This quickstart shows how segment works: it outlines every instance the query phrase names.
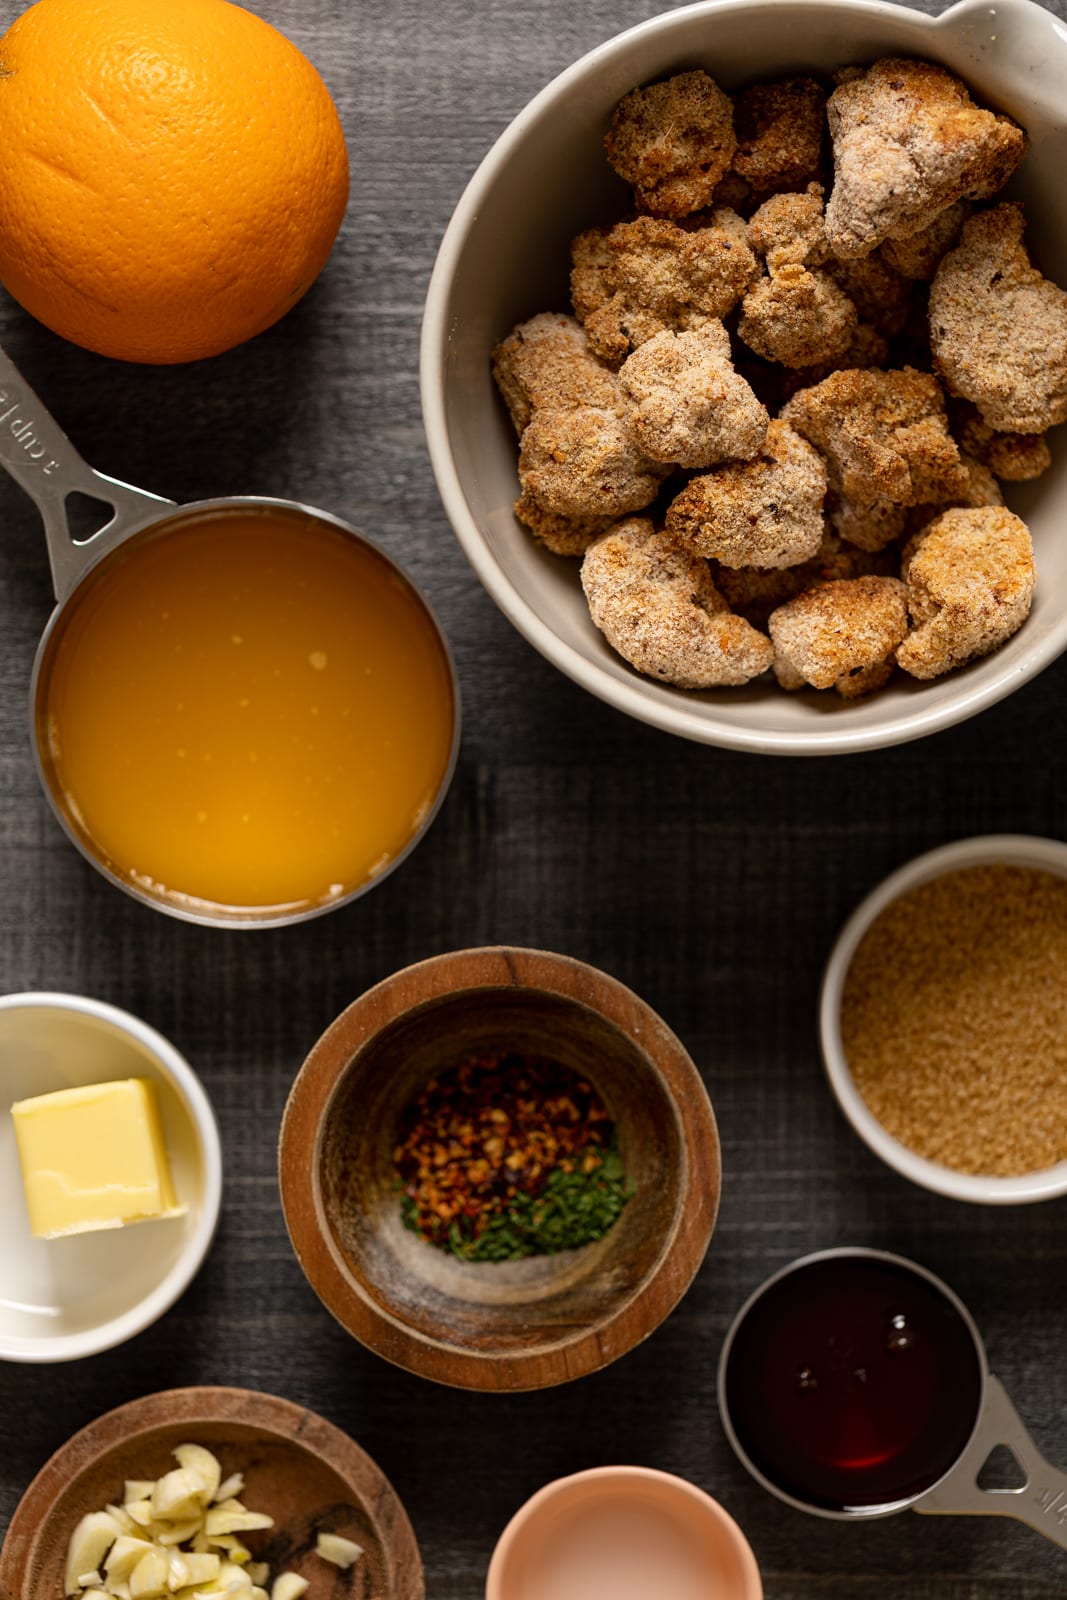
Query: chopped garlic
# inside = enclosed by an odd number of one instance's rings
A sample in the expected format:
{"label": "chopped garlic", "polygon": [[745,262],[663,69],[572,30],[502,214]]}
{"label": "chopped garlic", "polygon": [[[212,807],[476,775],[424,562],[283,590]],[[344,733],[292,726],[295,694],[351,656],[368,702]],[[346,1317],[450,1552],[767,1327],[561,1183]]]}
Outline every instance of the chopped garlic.
{"label": "chopped garlic", "polygon": [[153,1517],[163,1520],[184,1520],[194,1515],[203,1508],[209,1498],[203,1481],[198,1474],[188,1469],[179,1467],[165,1474],[154,1485],[151,1497],[151,1508]]}
{"label": "chopped garlic", "polygon": [[204,1492],[205,1503],[215,1498],[221,1481],[221,1470],[219,1462],[212,1452],[199,1444],[187,1443],[176,1447],[172,1452],[181,1469],[190,1472],[200,1479]]}
{"label": "chopped garlic", "polygon": [[275,1580],[271,1590],[270,1600],[300,1600],[309,1587],[308,1581],[296,1573],[288,1572],[282,1574]]}
{"label": "chopped garlic", "polygon": [[204,1531],[209,1539],[213,1539],[217,1535],[225,1535],[268,1528],[274,1526],[274,1519],[261,1513],[249,1512],[242,1507],[233,1510],[228,1506],[213,1508],[206,1513],[204,1524]]}
{"label": "chopped garlic", "polygon": [[364,1553],[361,1546],[337,1534],[325,1532],[318,1534],[316,1542],[316,1553],[323,1559],[345,1571]]}
{"label": "chopped garlic", "polygon": [[105,1572],[108,1585],[128,1578],[145,1554],[152,1546],[143,1538],[125,1535],[120,1535],[113,1545],[105,1563]]}
{"label": "chopped garlic", "polygon": [[70,1539],[65,1575],[65,1592],[67,1596],[77,1595],[81,1589],[80,1576],[99,1569],[105,1555],[121,1532],[115,1520],[105,1512],[96,1512],[83,1517],[75,1527]]}
{"label": "chopped garlic", "polygon": [[169,1560],[166,1553],[154,1546],[149,1548],[129,1575],[130,1600],[159,1600],[168,1593]]}
{"label": "chopped garlic", "polygon": [[[156,1480],[128,1479],[123,1486],[123,1502],[82,1518],[71,1535],[65,1576],[67,1596],[82,1600],[271,1600],[269,1564],[255,1560],[238,1534],[274,1527],[274,1518],[248,1508],[239,1498],[244,1486],[244,1474],[235,1471],[224,1479],[218,1458],[203,1446],[186,1442],[172,1452],[179,1465]],[[289,1571],[274,1581],[273,1600],[299,1600],[309,1587],[306,1580]],[[360,1552],[358,1547],[331,1534],[322,1538],[336,1566],[349,1566]]]}

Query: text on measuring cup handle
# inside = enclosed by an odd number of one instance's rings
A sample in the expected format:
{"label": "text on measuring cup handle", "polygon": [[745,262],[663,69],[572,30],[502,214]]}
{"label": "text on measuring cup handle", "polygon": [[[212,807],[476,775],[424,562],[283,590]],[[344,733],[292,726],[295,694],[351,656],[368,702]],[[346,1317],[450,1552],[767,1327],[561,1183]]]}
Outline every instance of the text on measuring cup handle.
{"label": "text on measuring cup handle", "polygon": [[1042,1512],[1054,1520],[1061,1528],[1067,1525],[1067,1490],[1060,1488],[1037,1489],[1031,1497]]}
{"label": "text on measuring cup handle", "polygon": [[59,465],[59,461],[50,455],[48,447],[39,435],[31,408],[24,405],[17,390],[9,386],[0,386],[0,427],[8,431],[25,453],[28,461],[35,464],[43,475],[51,475]]}

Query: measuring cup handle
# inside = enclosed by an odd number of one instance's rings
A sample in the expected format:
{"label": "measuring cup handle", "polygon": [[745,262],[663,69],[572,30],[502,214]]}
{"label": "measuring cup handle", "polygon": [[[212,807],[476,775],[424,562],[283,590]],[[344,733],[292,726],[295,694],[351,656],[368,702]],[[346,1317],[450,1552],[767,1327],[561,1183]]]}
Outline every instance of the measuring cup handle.
{"label": "measuring cup handle", "polygon": [[[110,478],[90,467],[80,456],[6,354],[0,348],[0,463],[33,499],[43,519],[56,599],[65,599],[100,548],[114,546],[137,526],[150,522],[169,501]],[[74,538],[66,499],[75,492],[109,504],[114,515],[92,535],[79,541]]]}
{"label": "measuring cup handle", "polygon": [[[985,1402],[973,1439],[951,1471],[937,1486],[913,1505],[917,1512],[943,1514],[987,1514],[1012,1516],[1032,1527],[1062,1547],[1067,1548],[1067,1474],[1046,1461],[1039,1452],[1000,1381],[990,1373],[987,1379]],[[1027,1477],[1023,1486],[1009,1489],[982,1489],[976,1480],[990,1453],[998,1444],[1008,1447]]]}

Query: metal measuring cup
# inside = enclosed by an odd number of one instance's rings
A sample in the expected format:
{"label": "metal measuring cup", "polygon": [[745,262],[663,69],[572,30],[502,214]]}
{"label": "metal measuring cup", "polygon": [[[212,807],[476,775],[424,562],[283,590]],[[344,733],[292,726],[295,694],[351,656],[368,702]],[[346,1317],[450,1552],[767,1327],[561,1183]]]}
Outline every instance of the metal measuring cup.
{"label": "metal measuring cup", "polygon": [[[817,1252],[795,1260],[766,1280],[744,1303],[727,1332],[720,1359],[718,1377],[718,1399],[723,1426],[732,1447],[747,1470],[765,1489],[789,1505],[817,1516],[847,1521],[891,1515],[908,1508],[927,1514],[968,1514],[1012,1516],[1067,1549],[1067,1474],[1041,1456],[1000,1381],[989,1370],[985,1349],[976,1325],[965,1305],[941,1279],[920,1265],[894,1254],[870,1249],[845,1247]],[[801,1498],[768,1475],[750,1456],[732,1415],[729,1395],[731,1358],[746,1338],[746,1323],[776,1285],[821,1263],[836,1260],[881,1262],[920,1282],[937,1294],[946,1317],[958,1319],[960,1336],[973,1347],[977,1382],[970,1412],[955,1419],[966,1442],[935,1480],[916,1494],[889,1495],[885,1503],[834,1509]],[[982,1488],[977,1479],[992,1450],[1001,1445],[1008,1448],[1025,1474],[1026,1482],[1014,1488]]]}
{"label": "metal measuring cup", "polygon": [[[182,920],[210,926],[267,927],[296,924],[354,901],[386,877],[410,854],[432,823],[450,786],[459,749],[460,707],[458,678],[446,637],[426,599],[398,565],[374,541],[338,517],[302,503],[267,497],[224,497],[180,505],[100,473],[84,461],[4,352],[0,349],[0,464],[32,498],[42,517],[57,605],[42,633],[35,658],[30,688],[30,727],[38,777],[51,809],[73,845],[103,876],[133,898]],[[379,872],[343,895],[294,909],[192,905],[154,895],[115,871],[84,831],[76,825],[62,794],[52,784],[40,734],[42,675],[50,641],[62,617],[77,604],[85,582],[112,553],[134,539],[204,513],[235,511],[269,512],[288,511],[341,532],[371,550],[413,592],[437,634],[451,682],[453,723],[449,756],[436,795],[408,841]],[[110,505],[112,517],[98,530],[79,540],[73,532],[66,502],[73,493]]]}

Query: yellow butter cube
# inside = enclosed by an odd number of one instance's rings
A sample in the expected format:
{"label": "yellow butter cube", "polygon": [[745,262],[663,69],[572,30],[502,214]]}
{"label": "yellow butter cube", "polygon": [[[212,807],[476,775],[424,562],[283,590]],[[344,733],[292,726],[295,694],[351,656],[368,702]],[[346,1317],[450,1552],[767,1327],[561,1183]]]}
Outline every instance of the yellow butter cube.
{"label": "yellow butter cube", "polygon": [[18,1102],[11,1107],[32,1231],[38,1237],[52,1238],[79,1232],[119,1227],[130,1222],[181,1215],[186,1208],[177,1204],[166,1153],[153,1083],[142,1079],[128,1079],[67,1089]]}

